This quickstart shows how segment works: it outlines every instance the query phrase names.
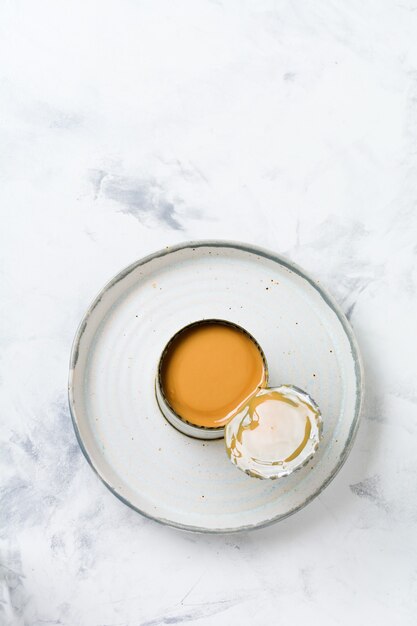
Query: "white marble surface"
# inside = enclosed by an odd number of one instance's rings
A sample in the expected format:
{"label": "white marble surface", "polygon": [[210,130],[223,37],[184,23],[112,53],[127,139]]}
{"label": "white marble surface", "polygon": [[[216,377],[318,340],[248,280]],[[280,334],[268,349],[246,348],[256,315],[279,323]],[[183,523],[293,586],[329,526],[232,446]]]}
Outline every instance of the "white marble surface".
{"label": "white marble surface", "polygon": [[[0,290],[1,324],[0,355],[1,433],[0,622],[1,626],[155,626],[181,623],[210,626],[320,623],[324,626],[377,623],[412,625],[417,613],[417,375],[416,351],[417,339],[417,1],[350,1],[104,1],[40,2],[1,2],[0,13],[0,177],[1,243]],[[97,290],[121,268],[144,254],[183,240],[209,237],[249,241],[285,254],[318,277],[329,288],[351,319],[363,352],[368,391],[362,424],[352,453],[338,477],[316,501],[295,516],[273,527],[244,535],[204,536],[182,533],[145,520],[115,499],[97,479],[80,453],[70,423],[65,393],[70,345],[80,317]]]}

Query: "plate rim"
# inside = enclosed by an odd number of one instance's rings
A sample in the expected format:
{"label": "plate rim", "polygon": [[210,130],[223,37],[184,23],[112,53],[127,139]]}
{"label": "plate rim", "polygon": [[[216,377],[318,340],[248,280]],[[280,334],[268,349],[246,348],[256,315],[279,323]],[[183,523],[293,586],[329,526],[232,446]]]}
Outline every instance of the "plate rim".
{"label": "plate rim", "polygon": [[[330,293],[307,272],[284,256],[254,244],[222,239],[203,239],[201,240],[191,240],[166,247],[143,257],[128,265],[107,282],[94,298],[82,317],[75,334],[70,353],[68,383],[68,401],[71,419],[77,441],[84,456],[95,473],[113,495],[130,508],[144,516],[161,524],[185,531],[207,534],[229,534],[264,528],[287,518],[301,510],[323,492],[339,472],[346,461],[352,448],[359,427],[365,387],[363,362],[357,341],[350,323],[343,311]],[[94,464],[85,446],[80,433],[74,399],[74,373],[78,359],[81,339],[87,327],[89,318],[107,291],[137,268],[154,260],[185,249],[195,249],[205,247],[237,249],[268,259],[285,267],[307,281],[318,292],[325,302],[334,312],[342,325],[350,344],[357,384],[354,415],[347,438],[336,465],[325,481],[300,504],[288,511],[258,523],[228,528],[210,528],[184,524],[149,514],[136,506],[115,490]]]}

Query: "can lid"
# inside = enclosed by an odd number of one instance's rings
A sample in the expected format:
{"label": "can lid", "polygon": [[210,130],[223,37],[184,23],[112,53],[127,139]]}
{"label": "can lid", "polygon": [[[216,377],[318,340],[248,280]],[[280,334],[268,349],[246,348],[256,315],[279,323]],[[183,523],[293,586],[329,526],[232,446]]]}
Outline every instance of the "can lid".
{"label": "can lid", "polygon": [[307,463],[317,450],[322,434],[322,419],[320,411],[314,400],[305,392],[291,385],[283,385],[278,387],[262,389],[253,396],[249,400],[230,421],[225,428],[225,438],[226,450],[231,461],[241,470],[253,477],[274,479],[287,476]]}

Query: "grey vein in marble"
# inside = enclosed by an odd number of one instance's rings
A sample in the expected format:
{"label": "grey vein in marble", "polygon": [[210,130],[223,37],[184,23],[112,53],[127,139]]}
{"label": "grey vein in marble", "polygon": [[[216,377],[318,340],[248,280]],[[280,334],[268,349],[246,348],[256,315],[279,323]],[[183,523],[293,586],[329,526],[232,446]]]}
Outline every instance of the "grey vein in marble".
{"label": "grey vein in marble", "polygon": [[389,510],[388,504],[384,498],[381,491],[381,481],[379,475],[375,475],[371,477],[350,486],[351,492],[360,498],[368,500],[377,506],[387,511]]}
{"label": "grey vein in marble", "polygon": [[121,213],[132,216],[140,222],[146,223],[150,217],[169,228],[175,230],[183,230],[183,226],[180,221],[174,203],[168,199],[160,186],[152,179],[143,179],[139,177],[125,176],[107,173],[101,170],[96,170],[91,173],[91,179],[94,185],[96,198],[101,193],[104,197],[117,203]]}
{"label": "grey vein in marble", "polygon": [[196,621],[200,619],[207,618],[226,611],[233,606],[240,603],[242,601],[241,597],[236,599],[225,600],[214,602],[210,602],[184,607],[182,612],[172,612],[167,615],[147,621],[141,623],[140,626],[161,626],[167,624],[177,624],[185,622]]}
{"label": "grey vein in marble", "polygon": [[18,549],[9,548],[7,554],[0,552],[2,560],[7,558],[7,566],[0,562],[0,624],[11,625],[19,619],[19,617],[23,612],[27,602],[27,595],[25,591],[25,576],[22,571],[22,565],[20,555]]}

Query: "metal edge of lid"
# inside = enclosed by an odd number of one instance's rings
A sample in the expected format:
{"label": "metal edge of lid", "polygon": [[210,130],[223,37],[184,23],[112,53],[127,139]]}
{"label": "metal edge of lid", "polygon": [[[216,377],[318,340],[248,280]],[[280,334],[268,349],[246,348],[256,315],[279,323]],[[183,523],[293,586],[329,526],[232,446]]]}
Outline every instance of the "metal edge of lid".
{"label": "metal edge of lid", "polygon": [[[253,478],[274,480],[284,478],[304,467],[313,457],[317,451],[323,434],[323,420],[320,408],[315,401],[307,392],[292,384],[284,384],[259,390],[239,412],[225,425],[225,443],[228,456],[232,463],[239,469]],[[314,414],[314,419],[308,418],[312,428],[311,435],[295,458],[288,462],[283,460],[276,464],[269,461],[256,460],[249,455],[245,458],[240,453],[237,457],[232,454],[231,440],[236,437],[236,424],[240,424],[247,418],[250,404],[252,400],[275,392],[288,398],[295,395],[299,401],[307,405]],[[245,449],[245,443],[240,441],[240,452]],[[277,402],[272,397],[271,402]]]}

